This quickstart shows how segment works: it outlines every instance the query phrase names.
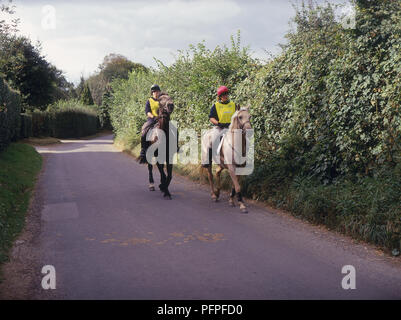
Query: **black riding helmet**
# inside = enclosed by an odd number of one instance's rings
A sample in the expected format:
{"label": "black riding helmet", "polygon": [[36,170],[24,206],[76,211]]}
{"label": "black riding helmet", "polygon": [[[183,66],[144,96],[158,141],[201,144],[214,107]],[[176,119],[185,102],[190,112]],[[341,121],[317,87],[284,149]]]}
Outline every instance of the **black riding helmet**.
{"label": "black riding helmet", "polygon": [[160,91],[162,90],[160,88],[159,85],[155,84],[151,86],[151,92]]}

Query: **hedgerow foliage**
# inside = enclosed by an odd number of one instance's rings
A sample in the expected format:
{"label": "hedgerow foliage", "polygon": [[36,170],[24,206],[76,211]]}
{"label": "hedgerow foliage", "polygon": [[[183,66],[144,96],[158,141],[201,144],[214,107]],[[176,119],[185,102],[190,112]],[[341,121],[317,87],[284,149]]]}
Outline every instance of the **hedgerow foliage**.
{"label": "hedgerow foliage", "polygon": [[138,134],[141,127],[146,118],[144,109],[146,102],[150,95],[150,87],[155,82],[174,99],[175,107],[172,118],[178,121],[180,126],[194,128],[199,131],[208,126],[208,113],[216,98],[216,90],[219,85],[224,84],[228,86],[234,91],[237,84],[247,76],[252,68],[257,65],[256,60],[252,59],[248,49],[240,47],[240,38],[238,33],[237,39],[232,38],[231,46],[218,47],[213,50],[208,50],[203,42],[195,46],[190,46],[190,50],[179,52],[176,61],[170,66],[166,66],[158,60],[158,69],[145,72],[132,72],[127,80],[118,80],[113,82],[112,86],[113,92],[110,102],[111,109],[110,114],[113,127],[118,136],[129,133],[134,136]]}
{"label": "hedgerow foliage", "polygon": [[8,146],[11,141],[18,139],[20,129],[20,125],[21,99],[20,95],[16,91],[12,90],[4,80],[0,76],[0,151],[4,150]]}
{"label": "hedgerow foliage", "polygon": [[356,29],[347,30],[335,21],[333,10],[330,6],[313,10],[303,9],[296,15],[297,29],[288,35],[288,43],[284,48],[283,53],[241,84],[238,93],[241,99],[251,105],[258,139],[258,157],[261,162],[275,156],[279,156],[289,163],[291,171],[315,176],[327,183],[338,176],[347,174],[370,175],[373,169],[385,162],[395,164],[397,156],[400,152],[400,119],[399,109],[401,98],[401,13],[400,1],[382,1],[380,6],[364,8],[358,11]]}

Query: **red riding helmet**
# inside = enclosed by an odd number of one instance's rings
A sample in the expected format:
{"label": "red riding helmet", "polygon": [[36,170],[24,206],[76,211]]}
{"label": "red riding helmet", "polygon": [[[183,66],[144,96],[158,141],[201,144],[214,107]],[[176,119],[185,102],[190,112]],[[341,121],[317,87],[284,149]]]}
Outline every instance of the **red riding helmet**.
{"label": "red riding helmet", "polygon": [[226,93],[226,95],[229,91],[227,87],[225,86],[220,86],[217,91],[217,95],[220,96],[221,96],[221,95]]}

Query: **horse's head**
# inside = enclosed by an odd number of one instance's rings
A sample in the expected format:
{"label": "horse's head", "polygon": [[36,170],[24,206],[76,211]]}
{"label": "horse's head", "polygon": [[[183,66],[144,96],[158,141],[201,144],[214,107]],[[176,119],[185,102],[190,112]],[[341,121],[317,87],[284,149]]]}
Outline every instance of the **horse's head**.
{"label": "horse's head", "polygon": [[173,112],[174,108],[174,104],[172,98],[164,92],[160,94],[158,99],[159,103],[159,117],[169,117],[172,112]]}
{"label": "horse's head", "polygon": [[230,130],[239,129],[245,131],[252,128],[250,121],[251,120],[251,116],[249,112],[248,108],[242,107],[241,109],[236,111],[233,115],[231,121]]}

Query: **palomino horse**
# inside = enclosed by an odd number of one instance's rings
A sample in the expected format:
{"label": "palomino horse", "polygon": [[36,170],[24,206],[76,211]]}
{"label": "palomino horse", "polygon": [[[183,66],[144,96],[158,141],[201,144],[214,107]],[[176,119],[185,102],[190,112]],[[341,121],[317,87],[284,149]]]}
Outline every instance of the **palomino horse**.
{"label": "palomino horse", "polygon": [[[252,129],[250,122],[251,117],[247,108],[242,108],[234,113],[232,117],[230,126],[224,136],[217,152],[220,159],[220,163],[216,170],[216,191],[214,188],[213,175],[211,162],[207,169],[211,192],[211,196],[214,201],[218,201],[220,195],[221,183],[221,173],[224,169],[228,169],[232,182],[232,189],[229,200],[230,205],[235,207],[234,198],[236,194],[241,213],[247,213],[247,209],[242,198],[240,185],[236,173],[236,168],[243,167],[244,165],[236,162],[236,155],[240,155],[243,156],[246,152],[246,130]],[[209,148],[213,143],[213,139],[215,139],[215,135],[212,130],[217,130],[214,129],[207,131],[202,140],[202,155],[208,154]],[[235,143],[234,137],[237,137],[240,136],[242,140],[240,144]],[[237,130],[242,130],[241,135],[235,134]],[[207,158],[209,156],[203,156],[203,158]]]}
{"label": "palomino horse", "polygon": [[[159,102],[159,110],[156,124],[154,129],[158,129],[164,132],[165,136],[166,157],[165,162],[160,163],[156,162],[161,178],[161,182],[159,186],[160,191],[164,193],[164,197],[171,200],[171,195],[168,188],[172,179],[172,173],[173,165],[171,162],[173,156],[169,151],[169,145],[170,139],[178,139],[177,135],[176,130],[172,130],[172,126],[170,126],[170,116],[173,111],[174,107],[174,103],[170,96],[165,93],[161,93],[158,100]],[[153,166],[148,160],[149,184],[149,191],[155,191],[153,175]],[[150,143],[151,145],[155,143],[159,140],[158,130],[154,130],[150,129]],[[155,156],[157,156],[159,150],[156,149]],[[166,173],[164,170],[164,166],[166,163]],[[174,149],[174,153],[178,150]]]}

